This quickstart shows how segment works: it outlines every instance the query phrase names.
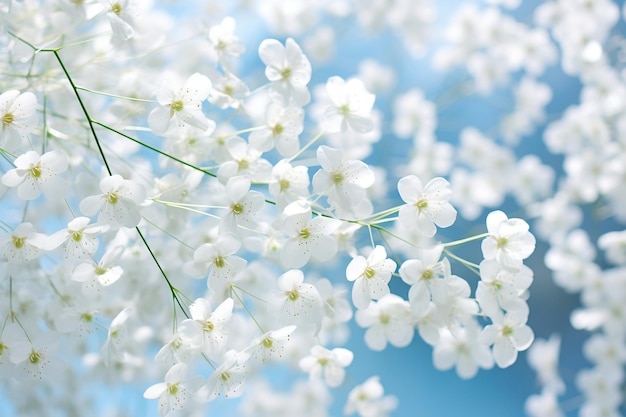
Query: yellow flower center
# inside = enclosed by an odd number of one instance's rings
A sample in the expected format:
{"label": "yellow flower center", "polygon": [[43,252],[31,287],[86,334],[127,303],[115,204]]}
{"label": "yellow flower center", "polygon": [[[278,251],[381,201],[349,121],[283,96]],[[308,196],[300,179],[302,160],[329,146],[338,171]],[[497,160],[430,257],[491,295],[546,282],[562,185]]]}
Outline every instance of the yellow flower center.
{"label": "yellow flower center", "polygon": [[111,11],[117,15],[120,15],[122,11],[122,7],[120,3],[118,1],[111,6]]}
{"label": "yellow flower center", "polygon": [[184,103],[182,101],[178,100],[170,104],[170,106],[173,112],[178,112],[182,111],[184,107]]}
{"label": "yellow flower center", "polygon": [[284,130],[284,128],[281,124],[277,124],[272,128],[272,132],[273,136],[279,136]]}
{"label": "yellow flower center", "polygon": [[12,241],[15,248],[19,249],[23,248],[26,240],[26,237],[24,237],[12,236]]}
{"label": "yellow flower center", "polygon": [[231,209],[232,211],[235,215],[239,215],[243,213],[244,210],[244,206],[240,203],[235,203],[231,205]]}
{"label": "yellow flower center", "polygon": [[2,122],[3,130],[7,127],[13,123],[14,119],[14,115],[11,113],[5,113],[2,118]]}

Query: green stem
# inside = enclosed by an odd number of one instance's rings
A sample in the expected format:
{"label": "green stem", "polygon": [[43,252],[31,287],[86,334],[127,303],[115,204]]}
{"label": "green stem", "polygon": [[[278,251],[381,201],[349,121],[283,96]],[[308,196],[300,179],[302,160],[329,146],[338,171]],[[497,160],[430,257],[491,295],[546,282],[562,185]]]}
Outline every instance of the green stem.
{"label": "green stem", "polygon": [[165,272],[162,268],[160,264],[152,250],[138,226],[135,228],[137,232],[144,244],[148,250],[151,256],[158,268],[161,274],[165,280],[169,288],[173,298],[185,316],[186,318],[190,318],[178,297],[177,293],[178,291],[171,283]]}
{"label": "green stem", "polygon": [[77,86],[76,85],[76,89],[104,96],[115,98],[139,102],[148,103],[159,103],[155,100],[152,100],[136,98],[132,97],[117,95],[100,91],[90,89],[85,87]]}
{"label": "green stem", "polygon": [[448,247],[460,245],[465,243],[484,238],[490,236],[490,233],[486,232],[481,234],[462,239],[455,241],[450,242],[443,244],[443,248]]}
{"label": "green stem", "polygon": [[306,144],[294,155],[288,159],[288,162],[292,162],[293,160],[299,156],[322,137],[326,130],[322,130]]}
{"label": "green stem", "polygon": [[115,129],[103,123],[99,122],[95,120],[90,120],[90,123],[100,126],[129,140],[130,140],[152,151],[175,161],[183,165],[210,176],[216,178],[217,175],[196,166],[190,163],[184,161],[171,155],[156,148],[146,144],[138,140]]}
{"label": "green stem", "polygon": [[447,256],[455,260],[465,266],[480,277],[480,266],[476,264],[466,260],[454,254],[445,248],[443,251],[446,255]]}
{"label": "green stem", "polygon": [[99,139],[90,116],[81,98],[77,88],[73,80],[63,62],[57,50],[52,50],[52,52],[56,58],[73,90],[89,125],[90,129],[102,158],[107,171],[110,176],[113,174],[106,158]]}

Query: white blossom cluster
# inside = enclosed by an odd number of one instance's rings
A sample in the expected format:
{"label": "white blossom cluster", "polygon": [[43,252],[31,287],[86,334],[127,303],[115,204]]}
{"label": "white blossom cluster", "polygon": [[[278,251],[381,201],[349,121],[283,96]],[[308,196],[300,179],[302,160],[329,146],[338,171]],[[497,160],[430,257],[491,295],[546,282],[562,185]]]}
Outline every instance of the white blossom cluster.
{"label": "white blossom cluster", "polygon": [[[525,412],[532,417],[564,416],[559,399],[568,389],[558,370],[559,336],[537,341],[530,326],[529,288],[536,278],[530,263],[538,238],[549,246],[544,262],[559,286],[580,296],[582,307],[571,314],[572,326],[594,332],[582,349],[592,367],[578,372],[573,382],[584,396],[580,416],[618,416],[623,403],[624,364],[626,360],[626,231],[585,229],[591,205],[616,229],[626,223],[626,78],[605,48],[621,11],[611,0],[549,1],[536,6],[532,23],[520,23],[511,13],[522,0],[492,0],[459,5],[446,23],[444,39],[435,41],[438,1],[393,0],[189,2],[190,14],[175,10],[178,5],[154,0],[0,0],[0,386],[15,415],[82,415],[100,411],[103,387],[134,386],[161,416],[204,416],[222,399],[242,398],[235,406],[242,416],[327,416],[335,401],[347,416],[378,417],[390,416],[403,400],[386,391],[379,375],[358,382],[349,375],[359,351],[349,347],[352,322],[364,330],[364,346],[376,352],[391,346],[410,349],[416,333],[432,348],[433,367],[469,380],[482,369],[511,367],[525,349],[543,390],[527,399]],[[342,58],[335,51],[354,28],[372,33],[388,32],[411,57],[426,57],[438,71],[463,74],[451,95],[435,99],[416,84],[397,90],[398,74],[393,61],[363,59],[356,73],[320,76],[317,67]],[[508,87],[511,101],[493,131],[463,125],[456,141],[444,141],[445,106],[470,95],[487,100]],[[556,93],[542,75],[554,65],[582,82],[580,102],[554,118],[546,109]],[[552,166],[537,154],[515,152],[529,136],[544,128],[544,147],[563,158],[562,167]],[[379,159],[396,146],[408,150],[392,168]],[[291,380],[288,392],[272,386],[284,374]],[[465,259],[457,247],[474,247],[474,259]],[[476,233],[457,225],[458,218],[474,223]],[[509,216],[501,208],[511,202],[520,210]]]}

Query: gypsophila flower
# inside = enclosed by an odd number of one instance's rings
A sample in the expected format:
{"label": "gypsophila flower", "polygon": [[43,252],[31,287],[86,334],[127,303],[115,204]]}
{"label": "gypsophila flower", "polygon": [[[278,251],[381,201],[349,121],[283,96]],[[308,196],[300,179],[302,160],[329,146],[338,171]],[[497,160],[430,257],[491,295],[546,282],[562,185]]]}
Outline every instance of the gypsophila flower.
{"label": "gypsophila flower", "polygon": [[311,64],[298,45],[292,38],[287,38],[284,45],[274,39],[265,39],[259,46],[258,52],[261,59],[266,66],[265,74],[270,83],[270,94],[274,100],[286,105],[292,100],[299,106],[303,106],[310,101],[310,94],[307,86],[311,77]]}
{"label": "gypsophila flower", "polygon": [[67,184],[59,174],[67,170],[68,163],[65,154],[57,151],[48,152],[40,156],[37,152],[29,151],[14,160],[15,169],[10,170],[2,176],[2,183],[9,187],[16,187],[17,191],[18,197],[25,200],[32,200],[38,197],[42,191],[48,200],[49,199],[62,197],[67,190]]}
{"label": "gypsophila flower", "polygon": [[195,392],[202,384],[202,379],[200,376],[188,377],[189,370],[187,365],[179,362],[170,368],[164,377],[164,382],[158,383],[147,388],[142,396],[147,399],[159,399],[158,409],[160,416],[164,417],[174,410],[183,410],[189,401],[191,401]]}
{"label": "gypsophila flower", "polygon": [[388,417],[394,409],[397,408],[398,402],[397,398],[393,396],[384,396],[384,389],[378,376],[372,376],[361,384],[353,388],[348,395],[348,400],[344,408],[344,415],[350,415],[356,412],[361,417]]}
{"label": "gypsophila flower", "polygon": [[127,180],[116,174],[108,177],[103,178],[100,182],[100,189],[102,194],[90,196],[83,199],[80,203],[80,210],[84,215],[91,216],[98,213],[98,223],[109,226],[113,230],[123,227],[133,227],[137,226],[141,218],[139,206],[146,198],[146,193],[144,187],[140,184],[132,180]]}
{"label": "gypsophila flower", "polygon": [[300,368],[305,372],[309,373],[310,378],[323,378],[326,383],[331,387],[336,387],[342,384],[345,377],[345,372],[344,368],[351,364],[354,356],[350,350],[343,348],[335,348],[331,350],[325,348],[319,345],[314,345],[310,351],[310,355],[302,358],[299,362]]}
{"label": "gypsophila flower", "polygon": [[329,260],[337,251],[337,241],[331,234],[338,229],[340,223],[335,220],[320,216],[312,217],[312,211],[309,205],[302,201],[295,201],[287,206],[283,211],[281,227],[288,237],[281,249],[281,261],[286,268],[298,268],[307,264],[311,258],[320,261]]}
{"label": "gypsophila flower", "polygon": [[344,132],[349,128],[359,133],[365,133],[370,131],[374,128],[371,112],[375,100],[375,96],[367,91],[362,81],[353,78],[346,81],[337,75],[329,78],[326,84],[326,89],[332,104],[326,109],[322,123],[322,127],[327,133],[340,132]]}
{"label": "gypsophila flower", "polygon": [[157,100],[161,106],[156,108],[151,111],[148,117],[148,122],[151,129],[156,135],[167,135],[175,129],[181,129],[190,126],[200,129],[201,131],[212,130],[215,128],[215,123],[207,118],[202,112],[202,102],[208,98],[212,85],[208,77],[198,73],[193,73],[186,81],[182,87],[178,87],[174,82],[168,81],[157,93]]}
{"label": "gypsophila flower", "polygon": [[213,373],[209,378],[206,384],[201,387],[198,391],[196,397],[202,401],[212,401],[217,397],[222,395],[227,398],[237,398],[243,394],[243,385],[245,381],[247,372],[246,362],[249,358],[249,354],[232,350],[225,353],[223,362]]}
{"label": "gypsophila flower", "polygon": [[413,175],[409,175],[400,179],[398,183],[398,190],[402,199],[406,204],[400,207],[399,216],[399,222],[408,228],[416,228],[422,234],[427,237],[432,237],[436,232],[435,224],[440,227],[448,227],[453,224],[456,219],[456,211],[449,202],[451,194],[449,182],[444,179],[439,177],[431,180],[424,186],[419,178]]}
{"label": "gypsophila flower", "polygon": [[31,92],[27,92],[21,93],[17,90],[8,90],[0,95],[0,112],[2,127],[0,134],[0,148],[5,148],[12,151],[20,148],[25,141],[29,133],[35,128],[37,100],[36,96]]}
{"label": "gypsophila flower", "polygon": [[348,265],[346,271],[346,276],[349,281],[354,281],[352,292],[352,298],[354,305],[358,308],[366,308],[372,299],[376,300],[390,292],[388,284],[392,274],[396,268],[396,263],[392,260],[387,258],[385,247],[377,245],[370,253],[367,258],[360,256],[355,257]]}
{"label": "gypsophila flower", "polygon": [[494,259],[504,268],[511,270],[520,270],[523,260],[529,257],[535,249],[535,238],[529,231],[529,226],[523,219],[510,219],[501,211],[494,211],[489,214],[486,221],[489,237],[484,239],[481,246],[484,258],[489,260]]}

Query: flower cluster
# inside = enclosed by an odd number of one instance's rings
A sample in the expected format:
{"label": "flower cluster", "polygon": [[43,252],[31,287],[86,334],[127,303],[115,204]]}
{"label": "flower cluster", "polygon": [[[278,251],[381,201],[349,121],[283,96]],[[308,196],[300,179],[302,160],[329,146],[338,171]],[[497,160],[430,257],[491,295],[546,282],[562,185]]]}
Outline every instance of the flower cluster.
{"label": "flower cluster", "polygon": [[[529,347],[529,364],[539,375],[542,393],[528,398],[525,412],[536,417],[561,415],[558,399],[568,386],[558,372],[559,336],[537,340],[529,324],[536,236],[549,246],[544,263],[565,291],[580,293],[581,307],[572,314],[572,326],[595,332],[582,349],[593,368],[579,372],[574,382],[585,397],[581,415],[614,415],[623,403],[626,235],[616,229],[593,233],[583,228],[587,207],[594,203],[613,226],[624,223],[626,81],[605,45],[620,12],[610,0],[579,2],[553,1],[536,6],[534,24],[523,24],[507,13],[522,2],[499,0],[461,6],[449,17],[444,42],[429,42],[438,6],[433,0],[311,2],[251,1],[224,5],[191,1],[194,13],[177,12],[166,2],[134,0],[8,0],[0,3],[0,202],[0,386],[10,400],[7,413],[52,415],[73,410],[100,412],[99,388],[108,383],[133,386],[130,401],[155,400],[150,406],[161,416],[202,415],[226,398],[245,416],[331,416],[336,395],[345,414],[387,417],[404,402],[383,388],[383,376],[353,377],[361,343],[377,353],[390,346],[409,349],[416,334],[432,348],[432,366],[469,380],[482,369],[511,367]],[[353,73],[328,64],[351,29],[394,32],[411,56],[431,58],[436,69],[463,80],[438,97],[400,78],[400,62],[364,59]],[[456,141],[443,141],[446,107],[469,96],[487,100],[510,83],[510,105],[491,131],[470,125],[459,128]],[[563,71],[582,80],[581,103],[553,119],[545,109],[556,95],[543,73],[560,62]],[[543,141],[550,152],[564,156],[561,170],[534,154],[522,154],[517,147],[545,126]],[[289,393],[275,387],[276,373],[291,380]],[[363,328],[363,338],[350,337],[354,325]],[[246,25],[251,14],[265,26]],[[508,217],[509,207],[519,209],[519,217]]]}

